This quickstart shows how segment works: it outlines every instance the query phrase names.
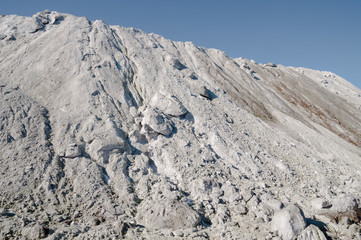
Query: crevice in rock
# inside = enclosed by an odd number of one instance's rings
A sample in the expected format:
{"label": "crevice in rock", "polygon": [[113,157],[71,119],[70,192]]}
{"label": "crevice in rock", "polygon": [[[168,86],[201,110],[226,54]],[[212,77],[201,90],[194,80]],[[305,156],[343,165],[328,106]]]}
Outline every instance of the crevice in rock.
{"label": "crevice in rock", "polygon": [[132,101],[134,106],[137,108],[143,105],[144,101],[144,97],[141,95],[136,83],[137,76],[138,70],[136,64],[132,59],[129,54],[129,52],[126,46],[118,35],[116,31],[112,29],[112,32],[113,36],[120,45],[124,48],[123,51],[120,48],[119,50],[125,57],[129,62],[128,77],[130,78],[126,79],[129,81],[130,87],[128,87],[128,83],[124,83],[126,94],[127,92]]}
{"label": "crevice in rock", "polygon": [[47,149],[48,147],[49,153],[49,158],[45,164],[43,173],[45,173],[47,170],[48,166],[50,166],[55,157],[55,153],[54,146],[52,142],[53,134],[53,130],[50,119],[50,115],[49,111],[45,108],[44,107],[42,114],[42,116],[45,118],[44,125],[45,123],[44,130],[46,145]]}

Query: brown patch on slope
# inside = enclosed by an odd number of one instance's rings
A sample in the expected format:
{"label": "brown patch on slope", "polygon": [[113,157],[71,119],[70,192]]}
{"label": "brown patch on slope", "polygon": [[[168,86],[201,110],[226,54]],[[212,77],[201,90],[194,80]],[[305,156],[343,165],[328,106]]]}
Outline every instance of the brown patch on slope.
{"label": "brown patch on slope", "polygon": [[[329,110],[320,108],[305,98],[302,94],[298,94],[293,91],[287,87],[283,82],[273,83],[273,85],[275,88],[283,97],[286,101],[295,106],[301,109],[302,111],[307,113],[307,118],[331,131],[348,142],[356,146],[361,146],[361,140],[354,140],[360,138],[359,134],[355,133],[352,129],[342,125],[341,123]],[[342,132],[331,126],[336,124],[345,131]]]}
{"label": "brown patch on slope", "polygon": [[208,71],[209,76],[216,80],[219,85],[224,90],[230,95],[232,99],[236,104],[255,116],[263,120],[270,121],[274,120],[272,115],[264,105],[262,102],[257,99],[257,96],[253,96],[247,89],[251,89],[253,86],[248,85],[246,81],[236,81],[226,73],[223,71],[220,72],[213,69],[214,68],[209,68]]}

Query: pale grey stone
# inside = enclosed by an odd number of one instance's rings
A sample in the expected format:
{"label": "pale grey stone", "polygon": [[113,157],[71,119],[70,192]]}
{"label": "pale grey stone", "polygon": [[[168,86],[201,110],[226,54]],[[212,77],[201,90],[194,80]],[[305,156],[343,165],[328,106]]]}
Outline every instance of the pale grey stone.
{"label": "pale grey stone", "polygon": [[199,95],[208,99],[212,99],[211,98],[209,91],[205,86],[202,86],[198,88],[198,91]]}
{"label": "pale grey stone", "polygon": [[353,211],[358,208],[358,204],[356,199],[351,195],[342,194],[342,195],[337,196],[337,198],[332,201],[332,206],[330,210],[339,213],[345,213],[349,211]]}
{"label": "pale grey stone", "polygon": [[144,126],[148,126],[153,130],[156,132],[165,136],[167,136],[171,134],[173,130],[172,122],[155,109],[147,108],[143,113],[144,117],[142,121],[142,125]]}
{"label": "pale grey stone", "polygon": [[81,156],[82,154],[80,147],[76,145],[72,145],[74,146],[70,146],[66,149],[65,153],[65,157],[68,158],[73,158]]}
{"label": "pale grey stone", "polygon": [[290,205],[275,214],[272,220],[271,225],[271,229],[272,231],[277,233],[284,240],[291,240],[296,239],[299,234],[305,229],[307,224],[306,223],[304,215],[302,211],[298,206],[294,205]]}
{"label": "pale grey stone", "polygon": [[317,198],[313,200],[312,199],[311,204],[313,208],[318,210],[331,207],[331,205],[328,201],[321,198]]}
{"label": "pale grey stone", "polygon": [[283,207],[283,203],[280,201],[276,199],[269,199],[267,200],[263,203],[274,211],[276,212],[280,211]]}

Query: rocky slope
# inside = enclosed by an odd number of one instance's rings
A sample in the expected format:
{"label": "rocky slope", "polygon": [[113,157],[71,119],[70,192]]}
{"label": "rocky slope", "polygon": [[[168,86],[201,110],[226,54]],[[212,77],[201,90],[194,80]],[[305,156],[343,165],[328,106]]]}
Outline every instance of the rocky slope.
{"label": "rocky slope", "polygon": [[361,91],[334,73],[271,64],[258,64],[243,58],[231,59],[223,51],[198,47],[189,42],[173,42],[155,34],[148,34],[136,29],[108,25],[101,21],[90,22],[85,18],[45,10],[30,17],[0,16],[0,209],[0,239],[65,239],[69,238],[90,239],[104,238],[153,239],[360,239],[361,159]]}

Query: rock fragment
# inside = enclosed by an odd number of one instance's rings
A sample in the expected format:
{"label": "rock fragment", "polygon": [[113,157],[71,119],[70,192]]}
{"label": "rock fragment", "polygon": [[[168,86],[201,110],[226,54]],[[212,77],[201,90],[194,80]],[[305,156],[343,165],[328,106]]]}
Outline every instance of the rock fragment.
{"label": "rock fragment", "polygon": [[143,113],[144,117],[142,121],[142,125],[144,126],[148,126],[153,130],[156,132],[165,136],[169,136],[172,133],[173,129],[172,122],[163,115],[158,111],[154,109],[150,108],[147,108]]}
{"label": "rock fragment", "polygon": [[200,87],[198,91],[199,95],[205,98],[210,99],[211,99],[211,97],[208,89],[204,86]]}
{"label": "rock fragment", "polygon": [[10,35],[6,37],[5,40],[8,41],[15,41],[16,39],[17,38],[13,35]]}
{"label": "rock fragment", "polygon": [[235,214],[245,215],[249,212],[248,211],[247,207],[243,204],[240,204],[236,205],[235,209],[236,213]]}
{"label": "rock fragment", "polygon": [[82,152],[79,146],[75,144],[70,145],[66,150],[65,153],[65,157],[68,158],[73,158],[78,157],[82,155]]}
{"label": "rock fragment", "polygon": [[185,68],[185,66],[178,60],[180,59],[172,59],[171,62],[170,62],[173,67],[179,70],[181,70]]}
{"label": "rock fragment", "polygon": [[198,80],[198,75],[197,77],[196,73],[192,72],[189,76],[189,78],[191,78],[193,80]]}

